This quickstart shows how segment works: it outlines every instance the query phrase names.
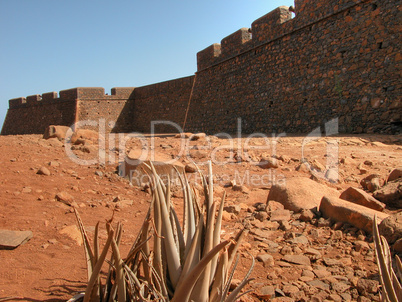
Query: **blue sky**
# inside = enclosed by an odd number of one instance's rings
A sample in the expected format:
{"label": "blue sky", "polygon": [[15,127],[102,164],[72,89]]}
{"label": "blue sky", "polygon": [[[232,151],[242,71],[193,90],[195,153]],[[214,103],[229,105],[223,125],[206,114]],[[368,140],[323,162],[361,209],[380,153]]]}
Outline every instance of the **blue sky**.
{"label": "blue sky", "polygon": [[180,0],[149,0],[145,1],[126,0],[0,0],[0,129],[8,108],[8,99],[77,87],[104,87],[109,95],[111,87],[140,86],[191,75],[196,71],[196,53],[214,43],[219,43],[225,37],[243,27],[251,27],[251,23],[255,20],[281,5],[294,5],[293,0],[206,0],[202,1]]}

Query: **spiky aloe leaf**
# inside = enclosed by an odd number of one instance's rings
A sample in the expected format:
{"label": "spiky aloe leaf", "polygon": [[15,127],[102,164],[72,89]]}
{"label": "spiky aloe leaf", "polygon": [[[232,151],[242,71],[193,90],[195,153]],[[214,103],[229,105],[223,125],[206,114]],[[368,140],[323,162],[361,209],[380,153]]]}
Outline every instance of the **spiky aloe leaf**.
{"label": "spiky aloe leaf", "polygon": [[254,279],[249,279],[250,276],[255,264],[255,260],[253,256],[252,260],[252,264],[248,272],[242,281],[231,293],[225,300],[225,302],[233,302],[237,300],[239,296],[240,292],[249,282],[253,280]]}
{"label": "spiky aloe leaf", "polygon": [[[218,212],[218,214],[216,218],[216,221],[213,234],[213,246],[215,246],[219,244],[220,240],[221,230],[222,220],[224,205],[226,194],[226,192],[224,192]],[[216,270],[218,258],[218,255],[217,255],[212,259],[211,264],[211,274],[210,279],[212,283]]]}
{"label": "spiky aloe leaf", "polygon": [[[112,248],[116,274],[116,280],[118,295],[118,302],[125,302],[126,300],[126,291],[125,274],[124,270],[123,261],[121,258],[120,253],[116,239],[112,236],[111,246]],[[113,229],[110,224],[107,224],[107,227],[109,234],[113,234]]]}
{"label": "spiky aloe leaf", "polygon": [[226,249],[220,256],[216,270],[214,281],[211,288],[210,298],[210,302],[220,302],[222,298],[222,295],[224,291],[224,285],[226,284],[228,268],[228,252]]}
{"label": "spiky aloe leaf", "polygon": [[389,253],[389,248],[387,243],[382,241],[379,233],[376,214],[375,214],[373,225],[373,237],[374,239],[377,263],[379,270],[380,279],[383,286],[384,296],[389,299],[390,302],[398,302],[397,296],[394,288],[392,278],[392,274],[389,270],[389,257],[388,260],[386,255],[390,254]]}
{"label": "spiky aloe leaf", "polygon": [[191,272],[190,271],[187,277],[176,289],[173,297],[172,302],[185,302],[189,301],[190,296],[194,286],[207,265],[214,256],[218,253],[226,246],[231,242],[229,241],[224,241],[217,246],[213,248],[210,252],[201,259]]}
{"label": "spiky aloe leaf", "polygon": [[155,182],[156,190],[155,189],[156,197],[156,201],[155,203],[159,206],[161,217],[160,217],[162,225],[162,236],[164,236],[164,249],[166,253],[167,261],[167,267],[169,272],[170,280],[172,283],[173,288],[175,288],[180,277],[181,269],[182,269],[179,256],[178,250],[176,246],[173,234],[166,203],[164,191],[162,188],[162,181],[157,175],[154,167],[152,166],[153,171],[156,176]]}
{"label": "spiky aloe leaf", "polygon": [[108,235],[108,237],[101,254],[92,271],[92,274],[89,281],[86,289],[84,298],[84,302],[89,302],[91,298],[94,286],[95,286],[96,282],[98,279],[101,269],[106,257],[109,248],[111,244],[112,240],[114,236],[114,232],[115,231],[111,230]]}
{"label": "spiky aloe leaf", "polygon": [[189,272],[191,272],[199,261],[201,257],[201,248],[202,234],[204,225],[203,217],[201,217],[194,236],[190,245],[189,251],[184,263],[182,273],[178,283],[178,288],[184,280],[188,277]]}
{"label": "spiky aloe leaf", "polygon": [[92,249],[86,232],[80,216],[77,209],[74,206],[74,211],[82,238],[83,238],[83,243],[84,247],[87,266],[88,281],[89,281],[92,275],[93,269],[95,265],[96,261],[94,258],[94,253]]}

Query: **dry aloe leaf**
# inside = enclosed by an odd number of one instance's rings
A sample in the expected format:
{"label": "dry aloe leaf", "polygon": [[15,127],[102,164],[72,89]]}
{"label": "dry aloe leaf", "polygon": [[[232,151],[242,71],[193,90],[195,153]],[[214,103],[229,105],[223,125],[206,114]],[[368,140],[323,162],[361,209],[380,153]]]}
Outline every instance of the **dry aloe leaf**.
{"label": "dry aloe leaf", "polygon": [[112,230],[108,233],[108,237],[99,259],[93,269],[92,274],[87,286],[85,293],[84,302],[88,302],[90,301],[93,288],[99,276],[100,271],[104,262],[106,256],[111,243],[114,235],[114,231]]}
{"label": "dry aloe leaf", "polygon": [[[226,192],[224,192],[218,212],[215,225],[213,236],[213,246],[215,246],[219,244],[220,240],[221,227],[222,223],[222,219],[224,204],[225,199],[226,195]],[[217,264],[218,256],[217,254],[212,260],[211,263],[211,274],[210,279],[212,283],[213,279],[213,278],[215,274]]]}
{"label": "dry aloe leaf", "polygon": [[229,255],[229,261],[228,266],[231,267],[234,259],[236,255],[238,249],[241,243],[243,238],[248,232],[248,230],[245,230],[244,228],[239,231],[234,240],[236,243],[229,246],[229,251],[228,249]]}
{"label": "dry aloe leaf", "polygon": [[[176,247],[172,231],[172,227],[170,223],[169,215],[167,211],[167,204],[165,200],[162,188],[162,183],[160,179],[156,179],[156,191],[157,197],[155,202],[159,204],[162,223],[162,234],[164,237],[164,246],[166,253],[167,261],[168,265],[167,265],[169,273],[170,279],[172,283],[173,288],[175,288],[180,277],[181,270],[182,268],[180,263],[179,254]],[[151,166],[155,175],[156,175],[155,167]]]}
{"label": "dry aloe leaf", "polygon": [[237,300],[239,296],[238,296],[240,292],[249,282],[253,280],[254,279],[249,279],[250,276],[255,264],[255,260],[253,256],[252,260],[252,264],[248,272],[242,281],[231,293],[225,300],[225,302],[233,302]]}
{"label": "dry aloe leaf", "polygon": [[200,221],[197,227],[196,232],[191,243],[188,244],[190,247],[189,251],[184,263],[183,268],[180,279],[179,278],[178,287],[179,287],[182,282],[186,279],[190,271],[194,270],[193,269],[199,261],[201,257],[201,245],[203,226],[203,218],[201,217]]}
{"label": "dry aloe leaf", "polygon": [[95,266],[94,254],[91,247],[90,243],[83,224],[77,209],[74,206],[74,211],[83,240],[83,243],[84,247],[87,266],[88,281],[89,281],[92,275],[94,266]]}
{"label": "dry aloe leaf", "polygon": [[[125,302],[126,300],[126,290],[123,264],[123,260],[121,259],[119,250],[118,245],[114,236],[112,236],[112,240],[111,245],[113,251],[114,263],[115,261],[116,280],[118,295],[118,302]],[[113,234],[113,230],[109,223],[108,225],[107,223],[108,233]]]}
{"label": "dry aloe leaf", "polygon": [[[199,279],[191,295],[191,298],[196,299],[200,301],[209,301],[209,289],[211,282],[211,265],[213,258],[206,266]],[[216,203],[213,203],[211,208],[208,214],[207,223],[207,228],[204,240],[204,245],[203,256],[208,254],[212,250],[213,246],[213,241],[214,227],[215,217]]]}
{"label": "dry aloe leaf", "polygon": [[[380,279],[383,286],[384,295],[392,302],[398,302],[396,294],[394,290],[391,274],[392,273],[388,270],[389,266],[386,260],[386,255],[389,250],[388,245],[383,245],[379,232],[377,222],[377,218],[375,214],[373,225],[373,235],[375,246],[377,262],[379,270]],[[388,251],[385,250],[388,249]]]}
{"label": "dry aloe leaf", "polygon": [[221,301],[222,295],[224,291],[224,286],[226,283],[228,268],[228,252],[226,249],[220,256],[218,264],[215,275],[215,278],[211,288],[210,301],[211,302],[217,302]]}
{"label": "dry aloe leaf", "polygon": [[228,241],[224,241],[217,246],[212,249],[209,253],[202,258],[194,268],[188,275],[187,277],[176,289],[172,302],[188,301],[194,286],[197,281],[207,265],[213,257],[215,255],[226,246],[231,242]]}

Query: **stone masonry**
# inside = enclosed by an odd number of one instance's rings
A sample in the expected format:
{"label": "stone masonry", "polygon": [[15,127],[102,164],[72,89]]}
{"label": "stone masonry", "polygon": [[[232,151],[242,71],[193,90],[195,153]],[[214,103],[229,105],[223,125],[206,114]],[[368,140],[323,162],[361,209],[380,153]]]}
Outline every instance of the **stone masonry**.
{"label": "stone masonry", "polygon": [[[185,131],[214,133],[223,132],[234,133],[240,117],[243,133],[263,132],[307,133],[333,119],[338,119],[340,133],[393,133],[400,131],[402,107],[400,74],[401,70],[401,47],[400,38],[402,13],[401,0],[295,0],[295,7],[291,9],[282,6],[253,22],[250,28],[243,28],[201,51],[197,55],[197,73],[193,76],[136,88],[113,88],[110,95],[105,95],[104,88],[77,88],[56,92],[47,93],[10,100],[8,111],[1,134],[43,133],[47,125],[56,124],[69,126],[79,121],[103,119],[107,131],[118,132],[149,132],[153,120],[171,121],[182,127],[186,118]],[[155,128],[159,132],[178,132],[166,123]]]}

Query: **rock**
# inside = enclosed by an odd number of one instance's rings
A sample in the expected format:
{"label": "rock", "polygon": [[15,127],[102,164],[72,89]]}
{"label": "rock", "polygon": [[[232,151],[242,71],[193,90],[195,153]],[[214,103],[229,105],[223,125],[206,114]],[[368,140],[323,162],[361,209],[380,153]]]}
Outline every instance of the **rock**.
{"label": "rock", "polygon": [[224,211],[238,215],[240,213],[241,209],[240,205],[228,205],[224,207]]}
{"label": "rock", "polygon": [[267,212],[271,212],[277,210],[282,210],[284,209],[284,205],[280,203],[273,200],[270,200],[264,207]]}
{"label": "rock", "polygon": [[257,294],[259,298],[263,300],[267,300],[270,301],[272,297],[273,299],[275,296],[275,287],[270,285],[268,286],[266,286],[262,287],[259,294]]}
{"label": "rock", "polygon": [[178,180],[176,169],[181,173],[183,173],[185,168],[183,164],[170,156],[163,153],[153,152],[149,153],[140,149],[131,149],[123,163],[119,167],[119,175],[123,177],[128,177],[132,184],[139,187],[143,183],[149,183],[149,178],[147,172],[151,173],[147,165],[153,164],[157,173],[166,184],[169,178],[171,181]]}
{"label": "rock", "polygon": [[316,182],[308,178],[302,177],[287,178],[283,183],[273,185],[270,191],[267,200],[267,204],[270,200],[274,200],[283,204],[286,209],[293,211],[297,213],[305,209],[312,209],[319,206],[321,200],[324,195],[338,197],[339,195],[338,191]]}
{"label": "rock", "polygon": [[286,255],[281,259],[284,261],[295,264],[309,266],[311,265],[310,259],[306,256],[302,255]]}
{"label": "rock", "polygon": [[62,192],[57,193],[55,197],[56,200],[59,201],[60,201],[69,205],[72,205],[74,201],[74,197],[68,193],[64,191],[60,191]]}
{"label": "rock", "polygon": [[29,187],[23,187],[22,191],[20,192],[23,193],[31,193],[32,191],[33,190]]}
{"label": "rock", "polygon": [[205,139],[207,135],[204,133],[195,133],[197,134],[193,134],[190,138],[191,141],[196,141],[201,139]]}
{"label": "rock", "polygon": [[363,295],[367,295],[369,293],[377,293],[378,291],[379,286],[379,282],[375,280],[360,278],[357,283],[357,285],[356,287],[359,293]]}
{"label": "rock", "polygon": [[30,231],[17,231],[0,229],[0,249],[14,249],[23,244],[33,237],[33,233]]}
{"label": "rock", "polygon": [[70,139],[70,143],[75,144],[81,144],[85,141],[89,141],[93,143],[94,144],[98,144],[99,140],[102,140],[103,138],[98,132],[93,130],[87,129],[77,129],[72,135]]}
{"label": "rock", "polygon": [[291,218],[291,213],[289,210],[283,209],[285,210],[277,210],[270,212],[270,221],[289,221]]}
{"label": "rock", "polygon": [[374,197],[387,205],[400,209],[402,208],[402,178],[398,178],[394,180],[389,182],[384,186],[378,190],[373,193]]}
{"label": "rock", "polygon": [[193,164],[187,164],[184,169],[186,173],[196,173],[197,171],[197,167]]}
{"label": "rock", "polygon": [[247,187],[243,185],[233,185],[232,189],[235,191],[238,191],[243,193],[248,194],[250,190]]}
{"label": "rock", "polygon": [[384,185],[384,181],[379,174],[372,174],[364,178],[360,181],[361,186],[366,190],[370,191],[368,192],[373,192],[377,190],[382,186]]}
{"label": "rock", "polygon": [[402,238],[399,239],[394,243],[392,247],[395,252],[398,253],[402,253]]}
{"label": "rock", "polygon": [[279,167],[278,162],[279,161],[275,158],[269,157],[263,157],[259,163],[259,167],[263,168],[264,169],[278,168]]}
{"label": "rock", "polygon": [[384,219],[390,215],[359,205],[352,203],[342,199],[332,197],[324,196],[319,207],[319,211],[323,214],[324,217],[337,221],[345,222],[350,224],[369,233],[372,233],[373,221],[374,215],[377,215],[378,222],[380,222]]}
{"label": "rock", "polygon": [[400,238],[402,238],[402,212],[399,212],[384,219],[379,225],[379,233],[386,238],[389,244],[393,244],[395,242]]}
{"label": "rock", "polygon": [[222,216],[222,220],[225,221],[231,221],[232,219],[232,214],[225,211],[223,211]]}
{"label": "rock", "polygon": [[66,132],[71,128],[67,126],[51,125],[46,128],[46,129],[43,136],[44,139],[56,138],[61,141],[65,139],[66,133]]}
{"label": "rock", "polygon": [[299,218],[301,221],[310,222],[311,222],[315,215],[314,214],[311,210],[307,209],[305,209],[301,211],[301,214]]}
{"label": "rock", "polygon": [[66,235],[76,242],[78,246],[80,246],[84,243],[83,242],[82,236],[80,231],[77,227],[76,225],[71,225],[65,227],[59,231],[60,234],[64,234]]}
{"label": "rock", "polygon": [[402,177],[402,168],[397,168],[393,170],[392,170],[388,177],[387,182],[390,182]]}
{"label": "rock", "polygon": [[273,267],[274,265],[274,259],[272,255],[268,254],[258,254],[256,258],[257,260],[263,262],[263,266],[266,267]]}
{"label": "rock", "polygon": [[318,289],[328,292],[330,291],[330,285],[327,284],[320,280],[313,280],[308,282],[307,283],[307,284]]}
{"label": "rock", "polygon": [[385,208],[385,204],[376,199],[364,191],[360,189],[352,187],[350,187],[344,191],[340,196],[340,198],[360,205],[379,211],[383,211]]}
{"label": "rock", "polygon": [[95,172],[95,176],[96,175],[100,177],[103,177],[103,172],[99,171],[100,170],[96,170]]}
{"label": "rock", "polygon": [[[255,219],[256,219],[262,222],[266,220],[268,217],[268,213],[264,211],[259,211],[261,212],[257,212],[255,215]],[[279,228],[279,225],[278,226]]]}
{"label": "rock", "polygon": [[42,166],[43,167],[39,168],[37,172],[35,173],[39,175],[44,175],[48,176],[52,174],[50,172],[46,167]]}
{"label": "rock", "polygon": [[194,133],[187,132],[185,133],[179,133],[175,135],[175,138],[190,138],[193,134]]}

